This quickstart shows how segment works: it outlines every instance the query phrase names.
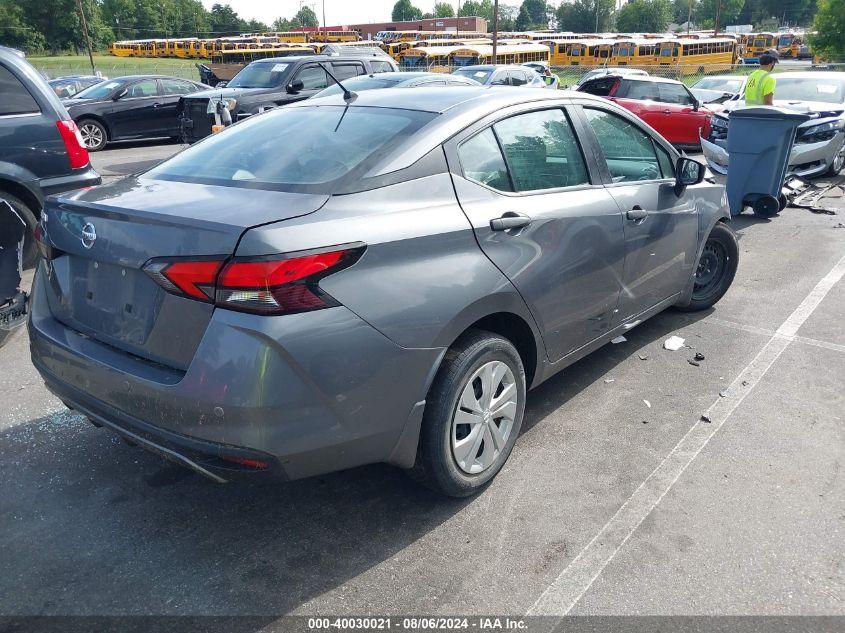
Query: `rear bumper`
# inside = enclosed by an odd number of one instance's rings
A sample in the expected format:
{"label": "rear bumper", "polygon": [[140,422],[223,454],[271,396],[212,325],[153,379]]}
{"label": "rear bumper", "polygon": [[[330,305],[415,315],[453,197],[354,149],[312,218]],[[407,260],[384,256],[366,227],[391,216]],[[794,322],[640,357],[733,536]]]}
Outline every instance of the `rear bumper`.
{"label": "rear bumper", "polygon": [[90,165],[70,175],[65,176],[41,179],[38,184],[44,196],[82,188],[99,185],[102,181],[101,177]]}
{"label": "rear bumper", "polygon": [[196,470],[196,466],[214,473],[220,457],[233,455],[268,462],[268,470],[290,480],[381,461],[408,466],[416,447],[417,433],[406,431],[418,420],[420,405],[441,350],[400,348],[343,306],[285,317],[263,317],[216,309],[187,370],[182,372],[143,360],[80,334],[53,318],[47,306],[42,262],[37,272],[33,291],[29,331],[32,360],[50,389],[69,405],[119,433],[136,435],[147,442],[129,439]]}

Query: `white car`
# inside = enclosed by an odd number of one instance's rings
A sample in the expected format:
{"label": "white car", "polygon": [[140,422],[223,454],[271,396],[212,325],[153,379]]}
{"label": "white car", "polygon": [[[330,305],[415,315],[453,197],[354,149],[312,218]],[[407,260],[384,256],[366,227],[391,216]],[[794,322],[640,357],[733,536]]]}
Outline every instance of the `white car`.
{"label": "white car", "polygon": [[[845,164],[845,72],[810,71],[777,73],[774,105],[809,114],[813,117],[799,126],[796,139],[789,160],[789,172],[801,177],[834,176],[841,172]],[[744,100],[736,99],[724,103],[724,111],[715,113],[711,121],[711,131],[707,139],[701,138],[702,150],[711,169],[726,175],[729,157],[726,149],[730,112],[746,106]],[[744,87],[738,94],[744,94]]]}

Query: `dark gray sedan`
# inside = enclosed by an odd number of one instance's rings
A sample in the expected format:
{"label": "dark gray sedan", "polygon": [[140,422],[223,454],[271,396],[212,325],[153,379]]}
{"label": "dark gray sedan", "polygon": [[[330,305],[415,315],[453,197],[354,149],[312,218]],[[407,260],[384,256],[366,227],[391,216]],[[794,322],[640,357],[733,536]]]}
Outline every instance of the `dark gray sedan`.
{"label": "dark gray sedan", "polygon": [[300,478],[375,462],[393,463],[445,495],[463,496],[479,490],[503,467],[519,435],[528,390],[646,319],[673,305],[686,310],[708,309],[726,293],[736,271],[738,252],[722,187],[703,181],[704,167],[681,155],[644,123],[613,103],[578,92],[457,88],[366,90],[348,104],[340,96],[306,101],[251,118],[201,142],[142,175],[49,201],[45,210],[30,326],[32,358],[51,392],[94,422],[219,482],[238,476]]}

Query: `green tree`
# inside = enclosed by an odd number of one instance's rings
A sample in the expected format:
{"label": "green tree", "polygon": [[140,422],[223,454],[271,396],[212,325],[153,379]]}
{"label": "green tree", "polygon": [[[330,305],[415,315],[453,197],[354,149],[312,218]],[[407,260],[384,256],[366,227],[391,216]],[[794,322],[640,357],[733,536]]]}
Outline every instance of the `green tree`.
{"label": "green tree", "polygon": [[454,9],[450,3],[446,2],[436,2],[434,6],[434,18],[444,18],[455,17]]}
{"label": "green tree", "polygon": [[293,23],[303,27],[315,27],[319,26],[319,21],[314,11],[309,6],[303,6],[294,16],[292,20]]}
{"label": "green tree", "polygon": [[610,32],[613,27],[613,17],[615,5],[615,0],[575,0],[571,2],[564,2],[558,8],[556,14],[558,29],[578,33]]}
{"label": "green tree", "polygon": [[[217,35],[234,35],[244,30],[245,23],[233,9],[230,5],[214,4],[211,9],[209,19],[211,30]],[[148,0],[141,0],[140,1],[145,2]]]}
{"label": "green tree", "polygon": [[35,52],[43,50],[46,44],[43,35],[32,27],[27,21],[22,6],[15,0],[0,0],[0,45],[9,46],[29,52]]}
{"label": "green tree", "polygon": [[633,0],[622,7],[618,13],[616,20],[616,26],[619,32],[627,33],[659,33],[666,30],[672,17],[672,6],[670,0]]}
{"label": "green tree", "polygon": [[279,17],[272,23],[271,28],[272,31],[283,32],[291,31],[294,27],[289,19]]}
{"label": "green tree", "polygon": [[517,20],[519,22],[521,16],[523,23],[527,26],[517,26],[517,30],[547,29],[549,25],[550,14],[550,10],[549,6],[545,0],[524,0],[521,6]]}
{"label": "green tree", "polygon": [[823,58],[833,61],[845,61],[845,0],[818,0],[818,11],[815,17],[814,26],[816,33],[811,39],[811,46],[816,54],[820,54]]}
{"label": "green tree", "polygon": [[[743,10],[745,4],[745,0],[721,0],[720,25],[720,30],[724,29],[725,25],[736,24],[739,17]],[[715,21],[715,16],[717,0],[701,0],[696,17],[699,28],[713,28]]]}
{"label": "green tree", "polygon": [[[461,4],[458,15],[464,17],[472,17],[474,16],[486,19],[488,23],[492,23],[493,15],[493,4],[491,0],[483,0],[479,1],[473,0],[466,0],[468,1]],[[501,6],[500,8],[500,15],[501,13]]]}
{"label": "green tree", "polygon": [[698,4],[699,0],[674,0],[673,5],[673,12],[672,21],[678,24],[682,24],[690,20],[695,21],[698,8]]}
{"label": "green tree", "polygon": [[423,12],[418,8],[412,5],[410,0],[398,0],[394,5],[392,12],[392,21],[398,21],[417,20],[422,19]]}

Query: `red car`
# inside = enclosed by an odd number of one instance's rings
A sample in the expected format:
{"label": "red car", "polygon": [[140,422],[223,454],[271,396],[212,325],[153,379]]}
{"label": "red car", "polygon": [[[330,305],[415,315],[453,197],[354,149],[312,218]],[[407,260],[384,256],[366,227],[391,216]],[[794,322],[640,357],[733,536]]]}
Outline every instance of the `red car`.
{"label": "red car", "polygon": [[711,110],[702,106],[686,86],[679,81],[651,76],[623,76],[608,75],[589,80],[579,87],[578,90],[610,99],[629,110],[641,118],[675,146],[696,148],[700,146],[700,135],[706,138],[710,131]]}

